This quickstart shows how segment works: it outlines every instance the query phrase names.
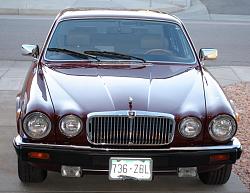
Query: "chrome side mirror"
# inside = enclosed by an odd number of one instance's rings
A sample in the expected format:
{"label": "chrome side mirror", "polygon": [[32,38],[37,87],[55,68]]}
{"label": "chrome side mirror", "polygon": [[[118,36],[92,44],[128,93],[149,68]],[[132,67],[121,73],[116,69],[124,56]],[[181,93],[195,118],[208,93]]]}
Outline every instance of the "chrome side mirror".
{"label": "chrome side mirror", "polygon": [[209,48],[202,48],[201,50],[200,48],[199,54],[199,58],[201,61],[206,60],[213,60],[217,59],[218,53],[217,49]]}
{"label": "chrome side mirror", "polygon": [[39,46],[37,45],[23,44],[22,47],[22,55],[28,56],[32,56],[36,58],[39,56]]}

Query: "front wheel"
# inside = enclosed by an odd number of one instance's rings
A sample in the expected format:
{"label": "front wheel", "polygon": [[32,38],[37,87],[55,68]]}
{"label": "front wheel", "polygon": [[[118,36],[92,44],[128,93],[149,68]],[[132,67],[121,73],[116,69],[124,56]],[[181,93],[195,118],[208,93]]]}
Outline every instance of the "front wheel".
{"label": "front wheel", "polygon": [[199,177],[201,181],[205,184],[214,185],[219,185],[224,184],[229,180],[231,173],[232,168],[232,164],[228,164],[219,169],[213,171],[201,173],[199,173]]}
{"label": "front wheel", "polygon": [[19,159],[18,160],[18,171],[19,179],[24,183],[37,183],[42,182],[46,179],[47,175],[47,170],[42,169],[38,168],[36,168],[32,166],[26,162]]}

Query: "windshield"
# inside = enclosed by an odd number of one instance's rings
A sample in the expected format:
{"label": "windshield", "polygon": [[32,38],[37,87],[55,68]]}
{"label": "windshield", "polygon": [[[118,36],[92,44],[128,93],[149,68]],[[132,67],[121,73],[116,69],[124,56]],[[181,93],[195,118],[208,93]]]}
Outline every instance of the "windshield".
{"label": "windshield", "polygon": [[[45,57],[48,60],[93,60],[94,55],[99,61],[112,60],[139,59],[143,61],[154,61],[174,63],[180,63],[191,64],[195,63],[195,58],[191,48],[180,26],[176,24],[168,22],[125,19],[74,19],[60,22],[54,32],[47,49]],[[85,58],[83,57],[79,57],[81,53],[85,54]],[[127,55],[127,57],[118,57],[116,56]],[[86,57],[86,53],[92,56],[90,57]]]}

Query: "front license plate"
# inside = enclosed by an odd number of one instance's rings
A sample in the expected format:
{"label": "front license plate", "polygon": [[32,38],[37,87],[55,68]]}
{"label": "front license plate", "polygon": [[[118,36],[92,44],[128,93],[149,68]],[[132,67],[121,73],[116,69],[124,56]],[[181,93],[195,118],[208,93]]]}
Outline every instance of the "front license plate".
{"label": "front license plate", "polygon": [[109,163],[109,179],[112,180],[123,180],[128,179],[139,180],[143,180],[148,181],[152,180],[152,170],[153,162],[151,158],[123,158],[111,157]]}

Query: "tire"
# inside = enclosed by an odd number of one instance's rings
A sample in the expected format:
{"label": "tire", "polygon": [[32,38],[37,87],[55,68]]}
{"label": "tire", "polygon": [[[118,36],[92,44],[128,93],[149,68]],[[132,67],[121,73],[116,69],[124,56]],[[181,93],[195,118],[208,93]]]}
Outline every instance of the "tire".
{"label": "tire", "polygon": [[26,162],[19,159],[18,160],[18,175],[20,180],[24,183],[37,183],[42,182],[46,179],[47,175],[47,170],[42,169],[38,168],[36,168],[32,166]]}
{"label": "tire", "polygon": [[232,164],[228,164],[219,169],[213,171],[201,173],[199,173],[199,177],[201,181],[205,184],[214,185],[220,185],[224,184],[229,180],[231,173],[232,168]]}

